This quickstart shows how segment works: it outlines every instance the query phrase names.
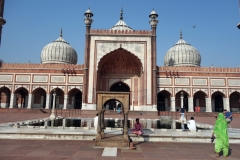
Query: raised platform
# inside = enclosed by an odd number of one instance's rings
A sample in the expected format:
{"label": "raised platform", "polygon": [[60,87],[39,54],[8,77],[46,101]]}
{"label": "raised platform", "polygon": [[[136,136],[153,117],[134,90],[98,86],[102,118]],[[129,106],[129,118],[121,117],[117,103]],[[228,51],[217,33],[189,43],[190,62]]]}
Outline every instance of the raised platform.
{"label": "raised platform", "polygon": [[95,147],[111,147],[126,148],[129,146],[129,141],[124,140],[123,135],[115,134],[105,134],[104,138],[100,140],[95,140]]}

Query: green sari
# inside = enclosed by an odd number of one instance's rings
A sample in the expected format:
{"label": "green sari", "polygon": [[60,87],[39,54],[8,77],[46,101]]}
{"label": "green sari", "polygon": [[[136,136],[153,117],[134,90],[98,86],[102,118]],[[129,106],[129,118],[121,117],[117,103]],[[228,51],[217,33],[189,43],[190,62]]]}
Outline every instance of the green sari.
{"label": "green sari", "polygon": [[227,125],[228,127],[227,122],[224,115],[222,114],[224,113],[220,113],[219,112],[218,117],[215,124],[213,133],[214,133],[216,137],[215,148],[215,152],[218,153],[222,150],[223,150],[223,154],[224,156],[228,156],[229,144],[229,140],[227,127]]}

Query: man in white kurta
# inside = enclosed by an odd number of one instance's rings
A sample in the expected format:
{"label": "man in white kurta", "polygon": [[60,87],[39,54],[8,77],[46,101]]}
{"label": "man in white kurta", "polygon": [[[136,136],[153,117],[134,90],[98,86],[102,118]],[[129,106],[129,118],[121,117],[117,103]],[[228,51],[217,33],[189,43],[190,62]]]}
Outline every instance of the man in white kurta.
{"label": "man in white kurta", "polygon": [[95,118],[94,119],[94,128],[97,129],[98,125],[98,113],[97,113]]}
{"label": "man in white kurta", "polygon": [[190,117],[192,118],[187,122],[187,126],[190,131],[196,131],[196,123],[194,119],[194,117]]}

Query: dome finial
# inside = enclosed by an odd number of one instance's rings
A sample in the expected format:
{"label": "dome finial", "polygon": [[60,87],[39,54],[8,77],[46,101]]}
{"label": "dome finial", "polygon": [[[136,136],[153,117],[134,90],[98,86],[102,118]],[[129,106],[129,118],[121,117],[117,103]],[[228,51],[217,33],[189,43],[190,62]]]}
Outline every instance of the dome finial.
{"label": "dome finial", "polygon": [[120,16],[120,20],[124,19],[123,18],[123,8],[121,8]]}
{"label": "dome finial", "polygon": [[60,36],[61,38],[62,36],[62,29],[61,27]]}
{"label": "dome finial", "polygon": [[180,32],[180,39],[182,39],[182,29]]}

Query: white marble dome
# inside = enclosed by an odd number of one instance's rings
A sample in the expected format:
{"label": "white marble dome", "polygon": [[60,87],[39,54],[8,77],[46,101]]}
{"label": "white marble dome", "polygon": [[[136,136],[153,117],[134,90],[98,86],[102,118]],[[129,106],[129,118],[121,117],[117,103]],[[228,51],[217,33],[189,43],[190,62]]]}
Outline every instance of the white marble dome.
{"label": "white marble dome", "polygon": [[51,43],[47,45],[42,49],[41,56],[41,63],[61,63],[72,64],[76,64],[78,59],[77,54],[74,48],[70,46],[70,44],[64,40],[62,36],[62,31],[61,34],[59,38]]}
{"label": "white marble dome", "polygon": [[192,46],[184,41],[182,38],[182,34],[181,33],[180,39],[173,47],[169,49],[165,55],[164,61],[164,65],[167,66],[200,66],[201,62],[201,56],[197,49],[196,49]]}

